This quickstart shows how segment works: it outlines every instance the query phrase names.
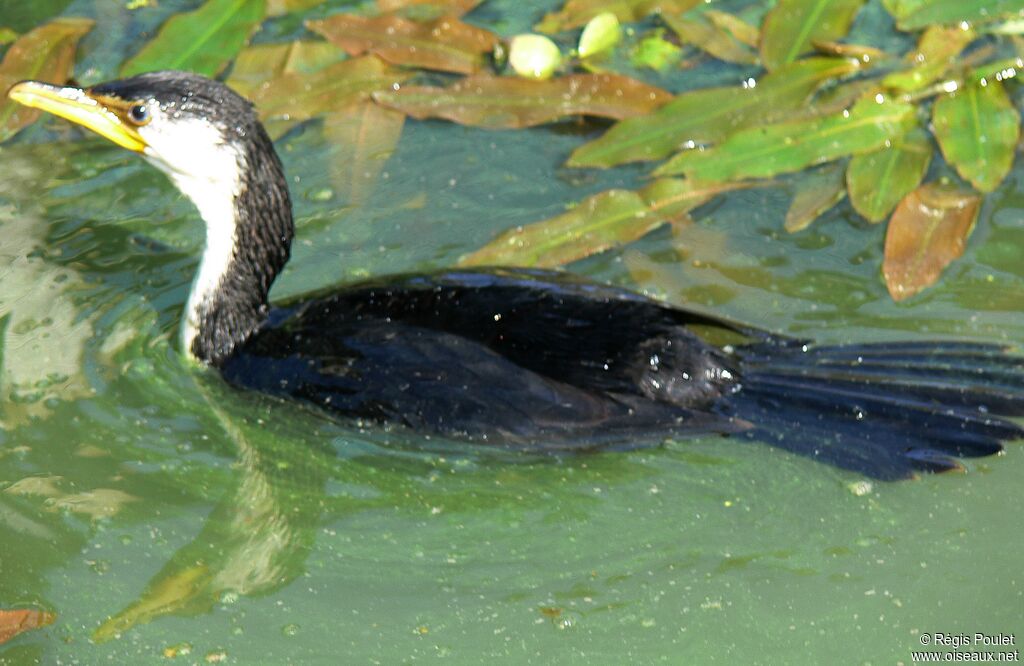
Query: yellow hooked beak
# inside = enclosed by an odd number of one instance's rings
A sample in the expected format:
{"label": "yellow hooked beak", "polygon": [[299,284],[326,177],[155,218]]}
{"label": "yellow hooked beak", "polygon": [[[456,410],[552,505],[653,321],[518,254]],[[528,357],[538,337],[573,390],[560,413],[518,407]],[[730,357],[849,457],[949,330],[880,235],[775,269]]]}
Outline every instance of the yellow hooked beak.
{"label": "yellow hooked beak", "polygon": [[127,119],[126,112],[131,103],[111,97],[92,97],[88,91],[72,87],[61,87],[37,81],[24,81],[14,85],[6,95],[14,101],[26,106],[39,109],[63,118],[84,127],[133,152],[142,153],[148,145],[135,128]]}

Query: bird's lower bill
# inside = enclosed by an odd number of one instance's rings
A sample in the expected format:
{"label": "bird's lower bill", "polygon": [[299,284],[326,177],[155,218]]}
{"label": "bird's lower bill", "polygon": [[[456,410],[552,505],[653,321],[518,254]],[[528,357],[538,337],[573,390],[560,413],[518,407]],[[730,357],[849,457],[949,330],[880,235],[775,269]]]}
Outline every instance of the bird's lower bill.
{"label": "bird's lower bill", "polygon": [[58,116],[91,130],[118,145],[129,150],[140,153],[144,151],[147,145],[135,128],[129,126],[112,110],[103,103],[89,95],[87,91],[72,87],[61,87],[37,81],[23,81],[13,86],[7,93],[8,97],[14,101],[26,106],[39,109]]}

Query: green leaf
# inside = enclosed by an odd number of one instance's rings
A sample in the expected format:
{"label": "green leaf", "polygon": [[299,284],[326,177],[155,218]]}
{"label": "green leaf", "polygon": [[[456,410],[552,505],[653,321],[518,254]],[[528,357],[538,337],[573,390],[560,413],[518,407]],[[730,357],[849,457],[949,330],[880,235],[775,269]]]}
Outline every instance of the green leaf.
{"label": "green leaf", "polygon": [[737,16],[717,10],[709,9],[702,14],[719,28],[726,31],[737,40],[753,48],[757,47],[761,39],[760,30]]}
{"label": "green leaf", "polygon": [[956,27],[930,26],[923,34],[915,51],[908,54],[906,60],[911,69],[891,73],[883,79],[883,85],[888,89],[899,92],[907,92],[921,89],[943,76],[956,62],[958,54],[977,36],[973,30]]}
{"label": "green leaf", "polygon": [[682,41],[690,44],[725,62],[740,64],[753,64],[757,62],[757,54],[749,47],[736,39],[731,33],[715,24],[700,17],[691,19],[678,15],[663,15],[663,19]]}
{"label": "green leaf", "polygon": [[766,69],[773,70],[795,60],[800,55],[810,50],[814,41],[835,41],[845,36],[865,0],[780,0],[765,18],[762,30],[761,59]]}
{"label": "green leaf", "polygon": [[933,149],[928,135],[919,128],[914,128],[905,135],[902,140],[893,142],[891,146],[872,152],[853,157],[847,170],[846,181],[852,205],[867,220],[876,223],[885,219],[905,196],[919,185],[928,169]]}
{"label": "green leaf", "polygon": [[869,99],[857,103],[851,110],[828,116],[741,130],[716,147],[705,150],[692,150],[681,153],[655,171],[655,175],[671,175],[683,173],[692,178],[716,182],[755,177],[768,177],[783,173],[789,173],[846,156],[873,151],[901,138],[914,123],[915,107],[907,104]]}
{"label": "green leaf", "polygon": [[7,44],[14,41],[18,37],[18,33],[11,29],[6,27],[0,27],[0,45]]}
{"label": "green leaf", "polygon": [[838,203],[845,197],[845,186],[842,167],[838,164],[829,164],[799,180],[785,219],[784,227],[787,232],[794,233],[805,229],[819,217]]}
{"label": "green leaf", "polygon": [[443,17],[429,23],[418,23],[393,15],[370,18],[345,14],[336,14],[325,19],[307,21],[306,26],[352,55],[372,53],[390,63],[465,74],[470,74],[480,71],[486,63],[486,56],[492,52],[498,40],[494,33],[468,24],[451,17]]}
{"label": "green leaf", "polygon": [[1019,15],[1024,9],[1024,0],[929,0],[925,2],[914,2],[899,8],[897,16],[897,24],[900,30],[909,31],[920,29],[932,24],[958,24],[964,21],[971,22],[988,22]]}
{"label": "green leaf", "polygon": [[263,0],[209,0],[196,11],[175,15],[164,24],[155,38],[122,66],[121,76],[130,76],[144,72],[165,69],[187,70],[214,77],[236,56],[262,21],[265,9]]}
{"label": "green leaf", "polygon": [[18,104],[7,98],[6,91],[17,82],[26,79],[35,79],[63,83],[71,77],[78,42],[93,26],[92,20],[76,18],[61,18],[45,24],[30,31],[18,39],[9,47],[0,65],[0,142],[5,140],[37,119],[41,112]]}
{"label": "green leaf", "polygon": [[938,98],[933,107],[934,132],[946,160],[953,165],[961,176],[983,192],[990,192],[1000,184],[1011,168],[1020,131],[1020,114],[1012,105],[1002,83],[992,80],[981,83],[970,83],[958,92]]}
{"label": "green leaf", "polygon": [[894,300],[899,301],[910,297],[936,282],[944,268],[962,254],[968,238],[974,227],[980,207],[981,197],[948,185],[928,183],[911,192],[900,202],[888,225],[884,249],[883,272],[888,290]]}
{"label": "green leaf", "polygon": [[467,76],[446,88],[407,86],[398,90],[375,93],[374,97],[378,102],[402,111],[416,118],[442,118],[466,125],[491,128],[519,128],[552,122],[571,115],[587,115],[618,119],[646,114],[665,103],[671,97],[665,91],[624,76],[611,74],[575,74],[544,81],[486,75]]}
{"label": "green leaf", "polygon": [[638,239],[671,219],[677,218],[721,192],[744,185],[709,185],[675,179],[662,179],[639,191],[611,190],[591,196],[569,211],[550,219],[510,230],[501,234],[482,248],[462,258],[459,265],[519,265],[549,267],[562,265]]}
{"label": "green leaf", "polygon": [[792,64],[764,77],[753,87],[711,88],[684,93],[653,114],[620,122],[599,138],[576,149],[567,162],[568,167],[607,167],[628,162],[657,160],[666,157],[686,144],[701,145],[719,142],[736,129],[782,117],[804,106],[815,90],[825,82],[857,71],[859,66],[855,61],[821,58],[812,58]]}
{"label": "green leaf", "polygon": [[643,38],[634,49],[630,57],[631,64],[635,67],[646,67],[658,71],[662,71],[675,64],[681,58],[681,48],[663,38],[664,30],[658,29]]}
{"label": "green leaf", "polygon": [[581,58],[586,58],[608,50],[615,46],[621,39],[622,34],[619,22],[614,13],[604,12],[591,19],[584,28],[579,41],[577,52]]}

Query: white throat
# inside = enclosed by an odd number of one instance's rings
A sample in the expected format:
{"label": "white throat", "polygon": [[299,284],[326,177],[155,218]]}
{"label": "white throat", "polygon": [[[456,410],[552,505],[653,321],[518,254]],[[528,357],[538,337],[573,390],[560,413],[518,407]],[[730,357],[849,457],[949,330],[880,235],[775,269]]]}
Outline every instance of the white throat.
{"label": "white throat", "polygon": [[[146,150],[147,160],[166,173],[181,192],[193,202],[205,223],[205,244],[200,265],[193,281],[180,332],[182,348],[188,356],[192,356],[192,344],[198,333],[203,308],[214,296],[230,267],[234,253],[238,223],[236,217],[235,202],[240,192],[240,155],[230,144],[224,143],[216,129],[206,122],[197,121],[184,128],[182,122],[177,123],[173,137],[154,133],[145,137],[149,146]],[[176,165],[188,165],[188,170],[176,167]]]}

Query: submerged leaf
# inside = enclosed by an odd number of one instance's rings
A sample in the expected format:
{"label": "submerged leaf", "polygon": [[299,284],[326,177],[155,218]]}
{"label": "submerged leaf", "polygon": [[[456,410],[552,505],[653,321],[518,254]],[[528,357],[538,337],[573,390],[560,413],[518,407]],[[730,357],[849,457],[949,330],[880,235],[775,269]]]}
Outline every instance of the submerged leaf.
{"label": "submerged leaf", "polygon": [[752,88],[734,86],[691,91],[680,95],[653,114],[617,123],[599,138],[575,149],[566,165],[580,167],[608,167],[628,162],[662,159],[686,145],[704,145],[718,142],[734,131],[756,122],[770,122],[804,106],[815,90],[826,81],[852,73],[859,68],[855,61],[821,58],[812,58],[795,63],[766,76]]}
{"label": "submerged leaf", "polygon": [[891,73],[883,79],[883,83],[888,89],[900,92],[907,92],[921,89],[944,75],[956,62],[957,57],[961,52],[977,35],[973,30],[959,26],[955,27],[930,26],[923,34],[916,50],[908,55],[907,59],[910,69]]}
{"label": "submerged leaf", "polygon": [[44,627],[53,623],[57,617],[54,613],[32,609],[14,609],[10,610],[0,609],[0,646],[16,636],[27,631]]}
{"label": "submerged leaf", "polygon": [[827,116],[743,130],[731,136],[718,146],[705,150],[692,150],[681,153],[655,171],[657,175],[685,174],[689,177],[707,181],[722,181],[755,177],[766,177],[798,171],[809,166],[881,148],[902,137],[914,122],[915,106],[888,101],[862,100],[849,111]]}
{"label": "submerged leaf", "polygon": [[385,163],[396,147],[402,132],[405,117],[402,113],[381,107],[373,102],[366,101],[326,114],[323,123],[324,136],[331,144],[332,181],[335,187],[335,194],[349,206],[363,205],[370,197]]}
{"label": "submerged leaf", "polygon": [[772,70],[795,60],[800,55],[810,50],[814,41],[832,41],[844,38],[865,0],[780,0],[764,19],[761,45],[761,60],[767,69]]}
{"label": "submerged leaf", "polygon": [[1017,16],[1024,10],[1024,0],[918,0],[901,6],[897,10],[897,25],[901,30],[910,31],[919,29],[932,24],[958,24],[962,22],[979,22],[996,21],[1006,17]]}
{"label": "submerged leaf", "polygon": [[417,23],[394,15],[369,18],[345,14],[338,14],[325,19],[308,21],[306,26],[354,56],[372,52],[390,63],[465,74],[472,74],[482,69],[486,62],[486,55],[492,52],[498,40],[496,35],[490,31],[472,26],[450,17],[443,17],[429,23]]}
{"label": "submerged leaf", "polygon": [[799,181],[785,219],[784,227],[787,232],[794,233],[805,229],[819,217],[838,203],[845,197],[845,184],[841,167],[837,164],[831,164],[803,178]]}
{"label": "submerged leaf", "polygon": [[549,79],[561,64],[561,53],[557,45],[547,37],[540,35],[525,34],[516,36],[510,41],[509,47],[508,64],[517,75],[522,77],[543,80]]}
{"label": "submerged leaf", "polygon": [[375,93],[374,100],[400,110],[416,118],[444,118],[461,124],[495,129],[504,128],[519,128],[552,122],[571,115],[588,115],[618,119],[648,113],[671,98],[665,91],[626,77],[610,74],[575,74],[545,81],[483,75],[468,77],[446,88],[408,86],[398,90]]}
{"label": "submerged leaf", "polygon": [[287,73],[273,79],[256,89],[251,97],[262,119],[285,117],[293,121],[305,120],[355,102],[368,100],[372,92],[393,89],[412,74],[389,66],[373,55],[338,62],[311,74]]}
{"label": "submerged leaf", "polygon": [[738,64],[753,64],[757,62],[757,54],[749,47],[736,39],[732,34],[712,23],[700,17],[692,19],[677,15],[664,15],[663,19],[681,40],[694,46],[723,61]]}
{"label": "submerged leaf", "polygon": [[590,20],[584,28],[579,41],[577,51],[581,58],[586,58],[610,49],[621,40],[621,27],[615,14],[610,12],[603,12]]}
{"label": "submerged leaf", "polygon": [[853,157],[847,170],[847,185],[852,205],[863,217],[872,222],[879,222],[886,218],[903,198],[918,186],[927,171],[933,149],[928,135],[918,127],[905,134],[902,140],[893,142],[891,146],[872,152]]}
{"label": "submerged leaf", "polygon": [[0,65],[0,141],[4,141],[22,128],[35,121],[42,112],[18,104],[7,98],[6,91],[19,80],[34,79],[63,83],[70,78],[73,70],[74,58],[78,42],[93,26],[92,20],[75,18],[62,18],[43,25],[25,34],[9,47]]}
{"label": "submerged leaf", "polygon": [[683,12],[699,4],[700,0],[567,0],[560,11],[546,15],[534,28],[541,32],[554,33],[582,26],[599,14],[607,12],[614,14],[620,22],[632,22],[640,20],[649,14],[658,12],[662,13]]}
{"label": "submerged leaf", "polygon": [[944,268],[963,253],[966,242],[976,221],[980,206],[980,197],[951,186],[928,182],[906,196],[896,209],[888,225],[885,243],[883,272],[888,290],[893,299],[899,301],[910,297],[936,282]]}
{"label": "submerged leaf", "polygon": [[166,69],[188,70],[214,77],[237,55],[264,18],[264,0],[209,0],[197,10],[173,16],[163,25],[156,37],[121,67],[121,76],[130,76],[144,72]]}
{"label": "submerged leaf", "polygon": [[482,248],[462,258],[459,265],[521,265],[547,267],[563,265],[636,240],[668,221],[685,217],[688,211],[706,202],[721,192],[746,186],[733,184],[701,184],[691,180],[661,179],[640,191],[612,190],[591,196],[569,211],[553,218],[504,232]]}
{"label": "submerged leaf", "polygon": [[719,10],[707,10],[702,14],[719,28],[726,31],[734,38],[744,44],[753,48],[757,47],[760,41],[760,30],[737,16]]}
{"label": "submerged leaf", "polygon": [[959,174],[983,192],[990,192],[1000,184],[1011,168],[1020,131],[1020,113],[1013,107],[1002,83],[995,80],[969,84],[957,92],[937,99],[933,108],[934,132],[946,160],[954,166]]}

